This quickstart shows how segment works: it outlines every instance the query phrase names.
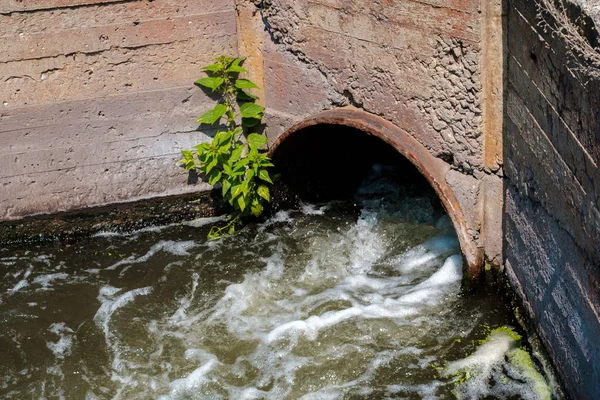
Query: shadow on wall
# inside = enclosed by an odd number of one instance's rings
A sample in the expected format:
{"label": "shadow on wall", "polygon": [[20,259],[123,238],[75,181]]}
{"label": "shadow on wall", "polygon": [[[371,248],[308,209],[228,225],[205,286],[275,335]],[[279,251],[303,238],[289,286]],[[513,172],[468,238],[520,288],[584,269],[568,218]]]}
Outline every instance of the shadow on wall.
{"label": "shadow on wall", "polygon": [[[597,399],[600,392],[600,289],[600,168],[600,78],[586,74],[585,64],[591,62],[572,50],[572,44],[556,31],[565,15],[554,15],[536,7],[536,3],[548,3],[541,0],[504,0],[507,4],[505,58],[507,63],[504,92],[505,103],[503,140],[504,144],[504,259],[507,273],[513,287],[519,291],[534,325],[571,397],[577,399]],[[552,4],[570,4],[572,0],[560,0]],[[589,34],[588,40],[596,40],[597,36]],[[590,20],[580,17],[577,23]],[[555,28],[544,30],[544,24]]]}

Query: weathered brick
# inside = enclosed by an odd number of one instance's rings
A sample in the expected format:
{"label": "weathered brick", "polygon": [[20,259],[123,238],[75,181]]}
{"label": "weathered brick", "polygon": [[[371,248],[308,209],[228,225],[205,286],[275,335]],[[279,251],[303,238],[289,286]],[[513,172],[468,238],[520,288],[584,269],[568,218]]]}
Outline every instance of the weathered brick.
{"label": "weathered brick", "polygon": [[504,213],[505,260],[520,288],[540,334],[572,398],[593,399],[600,390],[600,373],[596,365],[600,357],[600,347],[594,339],[600,335],[600,271],[597,264],[600,259],[600,213],[599,209],[600,173],[598,167],[600,120],[600,85],[598,80],[581,81],[582,75],[573,68],[573,59],[563,38],[540,27],[535,2],[515,1],[508,8],[507,71],[504,131],[505,204]]}

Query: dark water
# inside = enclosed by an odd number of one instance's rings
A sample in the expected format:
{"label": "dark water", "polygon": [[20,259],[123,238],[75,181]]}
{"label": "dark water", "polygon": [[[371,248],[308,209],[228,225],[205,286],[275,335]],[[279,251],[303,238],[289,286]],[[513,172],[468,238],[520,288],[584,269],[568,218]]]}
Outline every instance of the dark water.
{"label": "dark water", "polygon": [[[76,244],[0,249],[0,397],[19,399],[385,399],[454,398],[455,383],[438,368],[476,351],[472,341],[484,338],[488,328],[515,324],[503,297],[495,294],[466,294],[461,292],[462,265],[457,239],[448,218],[425,196],[413,195],[374,174],[353,201],[302,206],[292,211],[281,211],[261,223],[245,227],[237,236],[209,242],[205,241],[209,221],[150,229],[127,235],[105,234]],[[489,390],[472,387],[465,393],[518,394],[515,398],[541,398],[533,380],[504,378]],[[484,355],[479,359],[481,365],[501,367],[503,360]]]}

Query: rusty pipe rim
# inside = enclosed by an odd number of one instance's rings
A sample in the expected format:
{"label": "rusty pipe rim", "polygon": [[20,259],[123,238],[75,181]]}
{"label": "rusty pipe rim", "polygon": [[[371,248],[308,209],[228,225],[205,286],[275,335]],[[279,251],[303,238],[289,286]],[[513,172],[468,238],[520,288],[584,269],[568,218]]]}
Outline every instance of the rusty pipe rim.
{"label": "rusty pipe rim", "polygon": [[338,125],[350,127],[376,137],[391,146],[412,163],[425,178],[436,192],[443,206],[450,218],[457,234],[466,268],[467,275],[471,278],[477,278],[480,274],[484,258],[483,251],[471,237],[465,215],[458,202],[451,187],[446,183],[446,175],[451,168],[448,164],[432,155],[425,147],[407,132],[383,118],[355,108],[351,107],[328,110],[308,118],[294,125],[278,137],[270,147],[269,154],[272,158],[282,143],[291,136],[306,128],[318,125]]}

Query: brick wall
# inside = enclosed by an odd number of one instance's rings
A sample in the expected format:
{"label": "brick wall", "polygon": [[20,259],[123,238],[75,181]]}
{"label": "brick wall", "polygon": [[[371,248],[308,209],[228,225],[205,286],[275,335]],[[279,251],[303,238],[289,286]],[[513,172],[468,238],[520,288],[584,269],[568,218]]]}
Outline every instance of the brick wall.
{"label": "brick wall", "polygon": [[237,54],[236,16],[232,0],[0,0],[0,209],[0,220],[40,213],[60,211],[129,200],[199,190],[186,184],[186,175],[176,164],[178,150],[205,139],[196,129],[195,119],[210,101],[193,83],[201,74],[200,67],[207,64],[213,56],[224,53]]}
{"label": "brick wall", "polygon": [[505,214],[504,218],[506,267],[512,282],[520,291],[528,306],[537,328],[572,396],[577,399],[597,399],[600,389],[600,225],[600,82],[591,78],[577,68],[577,62],[568,51],[568,47],[562,38],[540,28],[535,3],[529,0],[511,0],[508,9],[506,111],[504,140],[505,148]]}

